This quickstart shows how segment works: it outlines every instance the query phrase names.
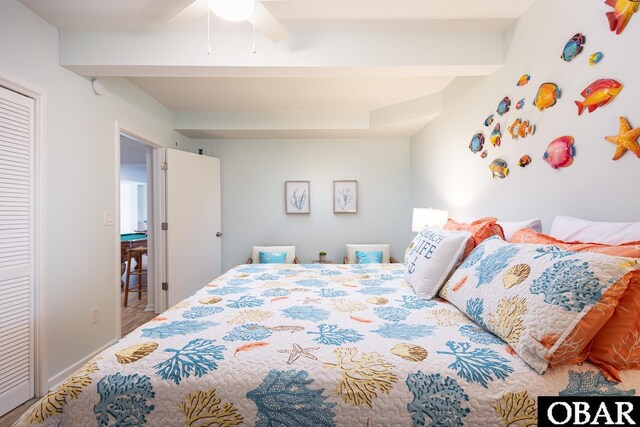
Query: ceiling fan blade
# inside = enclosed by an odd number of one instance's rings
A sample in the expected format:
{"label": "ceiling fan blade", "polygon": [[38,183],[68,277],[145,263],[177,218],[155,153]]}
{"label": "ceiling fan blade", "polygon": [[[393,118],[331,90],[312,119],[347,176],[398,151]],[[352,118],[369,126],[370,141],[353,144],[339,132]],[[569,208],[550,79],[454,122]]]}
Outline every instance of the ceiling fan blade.
{"label": "ceiling fan blade", "polygon": [[[255,18],[255,25],[256,29],[276,43],[286,39],[288,36],[287,32],[277,20],[260,1],[256,1]],[[253,18],[249,18],[249,22],[253,24]]]}
{"label": "ceiling fan blade", "polygon": [[167,22],[174,23],[178,23],[178,24],[191,22],[207,14],[208,10],[208,0],[195,0],[184,8],[171,18]]}

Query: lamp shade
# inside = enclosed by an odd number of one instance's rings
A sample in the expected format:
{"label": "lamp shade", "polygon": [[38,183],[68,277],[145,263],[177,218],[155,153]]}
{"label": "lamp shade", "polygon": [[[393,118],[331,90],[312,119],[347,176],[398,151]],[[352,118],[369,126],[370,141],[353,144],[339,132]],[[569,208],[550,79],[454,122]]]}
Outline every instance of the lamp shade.
{"label": "lamp shade", "polygon": [[425,226],[437,226],[441,227],[448,221],[448,212],[449,211],[429,208],[428,209],[422,208],[413,208],[412,232],[420,232]]}
{"label": "lamp shade", "polygon": [[254,9],[254,0],[208,0],[211,11],[224,20],[232,22],[237,22],[249,19]]}

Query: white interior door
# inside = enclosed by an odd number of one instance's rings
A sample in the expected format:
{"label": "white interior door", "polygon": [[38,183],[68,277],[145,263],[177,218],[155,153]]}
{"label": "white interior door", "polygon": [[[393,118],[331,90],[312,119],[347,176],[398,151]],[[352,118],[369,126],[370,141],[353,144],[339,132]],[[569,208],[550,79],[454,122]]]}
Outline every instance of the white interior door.
{"label": "white interior door", "polygon": [[0,416],[28,400],[34,395],[33,298],[33,144],[34,103],[31,99],[0,87]]}
{"label": "white interior door", "polygon": [[167,307],[171,307],[204,286],[221,274],[221,237],[220,164],[220,159],[166,148],[165,158],[166,164],[165,209],[167,228],[165,241],[166,249]]}

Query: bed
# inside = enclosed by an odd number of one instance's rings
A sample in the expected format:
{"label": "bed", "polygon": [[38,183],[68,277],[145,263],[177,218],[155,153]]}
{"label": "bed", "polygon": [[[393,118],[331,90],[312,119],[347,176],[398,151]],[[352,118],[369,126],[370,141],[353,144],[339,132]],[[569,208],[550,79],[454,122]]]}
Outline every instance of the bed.
{"label": "bed", "polygon": [[349,425],[376,426],[445,425],[536,425],[536,398],[540,395],[635,395],[640,386],[640,371],[623,371],[621,384],[608,382],[596,368],[588,363],[553,369],[541,376],[532,370],[502,340],[480,328],[444,299],[428,300],[417,297],[403,279],[405,267],[401,264],[377,265],[245,265],[236,267],[101,353],[25,413],[16,425],[205,425],[316,426]]}

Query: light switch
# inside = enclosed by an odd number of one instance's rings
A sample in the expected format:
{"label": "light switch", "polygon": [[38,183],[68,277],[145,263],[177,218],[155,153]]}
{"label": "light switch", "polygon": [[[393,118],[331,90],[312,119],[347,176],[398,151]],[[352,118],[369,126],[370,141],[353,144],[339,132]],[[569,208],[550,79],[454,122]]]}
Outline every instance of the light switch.
{"label": "light switch", "polygon": [[113,211],[109,210],[105,210],[104,213],[103,225],[106,226],[113,226],[114,224]]}

